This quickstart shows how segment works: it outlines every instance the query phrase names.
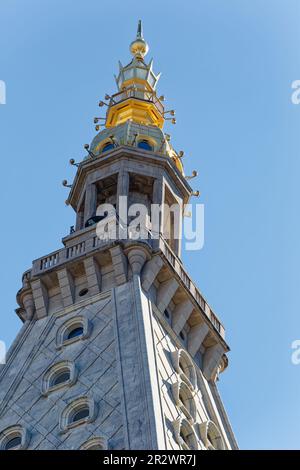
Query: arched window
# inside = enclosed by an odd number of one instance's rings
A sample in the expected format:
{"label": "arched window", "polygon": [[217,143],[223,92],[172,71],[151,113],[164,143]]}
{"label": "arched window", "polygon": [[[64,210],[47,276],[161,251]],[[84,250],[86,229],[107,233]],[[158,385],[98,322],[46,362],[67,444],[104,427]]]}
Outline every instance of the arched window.
{"label": "arched window", "polygon": [[28,447],[29,439],[29,435],[26,429],[19,425],[16,425],[9,427],[4,430],[0,433],[0,450],[14,450],[25,449]]}
{"label": "arched window", "polygon": [[66,407],[61,416],[60,423],[60,427],[62,432],[66,432],[67,430],[80,425],[94,421],[96,414],[96,408],[93,399],[86,397],[81,397],[71,402],[67,407]]}
{"label": "arched window", "polygon": [[67,339],[69,340],[77,337],[82,336],[84,331],[82,326],[76,326],[67,331],[66,338]]}
{"label": "arched window", "polygon": [[95,437],[90,439],[83,444],[81,445],[80,450],[106,450],[107,448],[107,441],[105,438],[101,437]]}
{"label": "arched window", "polygon": [[144,139],[144,140],[139,141],[137,145],[137,147],[142,149],[145,150],[149,151],[153,151],[153,147],[150,143],[150,142]]}
{"label": "arched window", "polygon": [[62,361],[55,364],[48,368],[43,377],[42,386],[42,392],[45,396],[50,392],[60,389],[64,387],[73,385],[76,381],[77,375],[77,371],[73,362],[69,361]]}
{"label": "arched window", "polygon": [[182,427],[180,432],[180,436],[183,442],[182,447],[187,450],[197,450],[198,448],[197,441],[196,437],[192,428],[186,427]]}
{"label": "arched window", "polygon": [[21,436],[17,436],[15,437],[9,438],[5,444],[4,449],[6,450],[10,450],[15,449],[20,447],[22,440]]}
{"label": "arched window", "polygon": [[103,153],[112,149],[115,147],[113,143],[112,142],[108,142],[105,144],[104,145],[101,150],[101,153]]}
{"label": "arched window", "polygon": [[224,450],[225,446],[223,438],[219,429],[213,421],[209,420],[199,425],[200,433],[201,438],[205,446],[208,450]]}
{"label": "arched window", "polygon": [[72,318],[68,320],[58,329],[56,339],[57,344],[57,348],[60,348],[74,342],[83,340],[89,336],[91,329],[91,324],[86,317],[78,316]]}
{"label": "arched window", "polygon": [[86,405],[85,405],[74,411],[74,412],[70,417],[70,424],[73,423],[84,420],[84,419],[89,417],[90,411],[88,406]]}
{"label": "arched window", "polygon": [[194,398],[194,393],[187,384],[186,382],[180,380],[172,385],[173,394],[175,402],[178,407],[183,413],[188,420],[192,423],[196,421],[196,404]]}
{"label": "arched window", "polygon": [[50,386],[53,387],[68,382],[70,379],[70,373],[69,369],[61,371],[60,371],[56,374],[54,376],[52,380],[51,381]]}
{"label": "arched window", "polygon": [[188,353],[183,349],[179,349],[179,350],[172,353],[173,362],[176,371],[179,375],[182,380],[186,382],[188,386],[194,388],[196,385],[196,371],[193,362],[190,357]]}
{"label": "arched window", "polygon": [[198,450],[199,446],[197,436],[193,427],[186,419],[178,419],[173,423],[174,427],[175,434],[176,440],[180,447],[184,450]]}

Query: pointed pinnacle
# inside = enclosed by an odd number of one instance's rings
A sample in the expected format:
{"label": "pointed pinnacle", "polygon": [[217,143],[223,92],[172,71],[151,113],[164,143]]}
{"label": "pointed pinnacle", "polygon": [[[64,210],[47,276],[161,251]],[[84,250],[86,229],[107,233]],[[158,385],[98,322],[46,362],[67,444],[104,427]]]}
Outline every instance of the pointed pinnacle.
{"label": "pointed pinnacle", "polygon": [[135,37],[143,39],[143,32],[142,21],[140,20],[138,21],[137,36]]}

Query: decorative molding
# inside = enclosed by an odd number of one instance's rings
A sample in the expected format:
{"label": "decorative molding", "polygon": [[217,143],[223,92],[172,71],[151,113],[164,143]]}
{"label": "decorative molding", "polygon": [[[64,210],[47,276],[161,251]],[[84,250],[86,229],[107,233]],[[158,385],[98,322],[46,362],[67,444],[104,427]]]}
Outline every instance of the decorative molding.
{"label": "decorative molding", "polygon": [[[69,361],[61,361],[55,364],[50,366],[45,373],[42,380],[42,393],[45,397],[50,393],[59,389],[72,386],[77,380],[78,372],[75,366],[74,362]],[[52,380],[58,374],[63,372],[68,370],[69,374],[69,380],[63,382],[56,385],[51,385]]]}
{"label": "decorative molding", "polygon": [[222,345],[218,343],[206,349],[203,359],[203,374],[208,381],[215,380],[218,370],[220,364],[223,356],[226,351],[225,350]]}
{"label": "decorative molding", "polygon": [[167,308],[169,304],[176,292],[179,287],[179,285],[175,278],[171,278],[161,283],[158,289],[157,296],[157,307],[162,313]]}
{"label": "decorative molding", "polygon": [[91,438],[82,444],[79,450],[107,450],[108,448],[108,442],[106,438],[104,437],[93,437]]}
{"label": "decorative molding", "polygon": [[160,256],[156,255],[151,258],[145,265],[142,271],[142,287],[145,292],[148,292],[150,288],[154,282],[157,276],[164,264],[163,260]]}
{"label": "decorative molding", "polygon": [[[60,432],[64,433],[70,430],[83,424],[91,423],[96,419],[97,413],[97,408],[95,404],[94,399],[86,396],[82,396],[77,398],[67,405],[67,406],[63,411],[60,417],[59,424]],[[89,415],[86,417],[72,423],[72,415],[84,407],[88,407],[89,411]]]}
{"label": "decorative molding", "polygon": [[223,439],[221,433],[219,429],[213,421],[209,420],[207,421],[202,423],[198,425],[201,438],[205,446],[208,450],[224,450],[225,448],[224,440]]}
{"label": "decorative molding", "polygon": [[0,450],[6,450],[6,446],[10,440],[20,436],[21,440],[21,444],[13,449],[16,450],[24,450],[28,447],[30,439],[30,436],[28,430],[20,425],[13,425],[1,431],[0,436]]}
{"label": "decorative molding", "polygon": [[[71,318],[62,324],[58,330],[56,336],[56,346],[58,350],[65,346],[72,344],[72,343],[86,339],[90,336],[92,328],[92,324],[86,317],[80,316],[76,316]],[[70,339],[66,338],[67,334],[74,328],[81,327],[83,328],[83,334],[79,336],[76,336]]]}
{"label": "decorative molding", "polygon": [[172,386],[172,391],[175,402],[177,406],[182,412],[192,425],[196,420],[196,416],[197,408],[196,403],[194,398],[195,394],[187,384],[185,381],[179,379],[179,381],[175,382]]}
{"label": "decorative molding", "polygon": [[149,256],[149,252],[143,246],[139,246],[135,247],[134,246],[124,251],[126,254],[131,268],[132,270],[133,275],[135,274],[140,275],[141,272],[146,261]]}
{"label": "decorative molding", "polygon": [[176,371],[180,377],[188,386],[192,390],[196,389],[197,381],[197,377],[195,367],[192,360],[187,352],[183,349],[178,349],[172,353],[172,357],[173,365]]}
{"label": "decorative molding", "polygon": [[192,302],[188,299],[187,298],[186,300],[176,305],[172,315],[172,326],[176,334],[178,334],[181,332],[192,313],[194,309],[194,306]]}
{"label": "decorative molding", "polygon": [[182,450],[199,450],[199,445],[198,438],[195,431],[193,427],[186,418],[179,418],[173,422],[173,427],[175,436],[175,440]]}
{"label": "decorative molding", "polygon": [[188,334],[188,350],[191,356],[194,357],[198,351],[202,344],[205,339],[209,333],[210,330],[208,325],[206,322],[202,321],[202,322],[195,325],[191,328]]}

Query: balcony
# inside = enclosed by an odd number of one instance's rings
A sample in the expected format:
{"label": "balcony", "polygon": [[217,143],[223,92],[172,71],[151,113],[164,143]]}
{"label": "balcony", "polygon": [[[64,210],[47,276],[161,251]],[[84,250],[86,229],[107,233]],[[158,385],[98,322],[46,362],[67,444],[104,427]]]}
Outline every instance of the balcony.
{"label": "balcony", "polygon": [[164,107],[162,103],[157,96],[156,92],[147,90],[142,87],[132,86],[121,91],[113,95],[112,96],[109,103],[109,107],[116,105],[128,99],[132,98],[146,102],[153,103],[161,115],[162,117],[164,112]]}
{"label": "balcony", "polygon": [[[98,238],[95,229],[95,225],[72,234],[64,239],[65,247],[55,252],[51,253],[46,256],[34,261],[31,275],[34,277],[42,275],[70,261],[74,261],[79,258],[96,251],[108,249],[112,242],[108,241],[103,241]],[[150,249],[159,247],[159,250],[174,270],[184,286],[188,290],[199,306],[204,315],[208,318],[215,329],[224,340],[225,337],[225,330],[218,318],[207,303],[197,287],[186,272],[181,261],[173,251],[165,239],[160,235],[159,240],[151,239],[151,234],[149,231],[149,239],[141,241],[148,244]]]}

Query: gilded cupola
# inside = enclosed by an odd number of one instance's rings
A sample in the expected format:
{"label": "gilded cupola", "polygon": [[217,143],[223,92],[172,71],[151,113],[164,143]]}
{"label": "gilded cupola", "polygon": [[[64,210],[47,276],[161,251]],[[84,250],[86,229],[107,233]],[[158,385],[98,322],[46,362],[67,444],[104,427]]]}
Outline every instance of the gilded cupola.
{"label": "gilded cupola", "polygon": [[174,110],[165,110],[164,103],[164,96],[157,95],[156,87],[161,74],[156,75],[153,69],[153,59],[149,63],[145,63],[145,57],[149,49],[148,45],[143,36],[142,24],[139,20],[136,37],[130,44],[129,48],[133,59],[124,67],[119,61],[119,73],[115,78],[118,90],[114,95],[105,94],[105,101],[100,101],[99,106],[106,109],[106,116],[94,119],[97,132],[103,125],[102,129],[92,142],[91,149],[96,156],[109,150],[119,145],[130,145],[165,155],[173,160],[178,170],[183,174],[183,168],[181,160],[183,152],[176,153],[170,142],[170,136],[164,133],[162,129],[166,120],[174,124],[176,123]]}

